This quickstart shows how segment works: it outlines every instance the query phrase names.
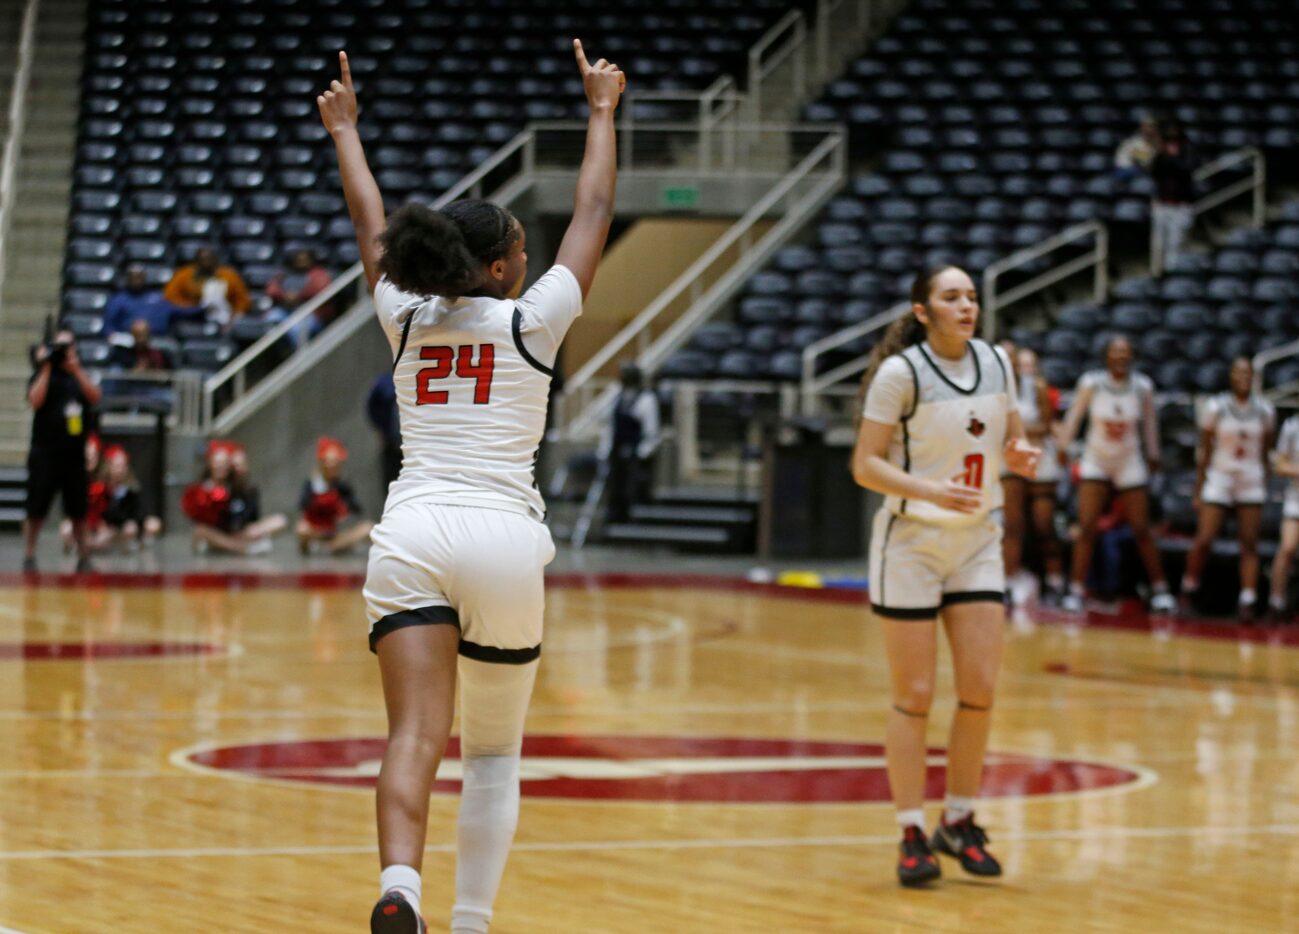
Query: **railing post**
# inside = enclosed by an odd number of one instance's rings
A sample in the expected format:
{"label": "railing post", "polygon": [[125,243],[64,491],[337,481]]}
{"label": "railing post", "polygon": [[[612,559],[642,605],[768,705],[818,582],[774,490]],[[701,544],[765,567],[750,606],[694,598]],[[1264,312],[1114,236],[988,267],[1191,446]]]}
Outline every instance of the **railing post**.
{"label": "railing post", "polygon": [[1266,218],[1266,164],[1262,153],[1256,150],[1253,155],[1254,169],[1253,214],[1253,226],[1258,229],[1264,226]]}
{"label": "railing post", "polygon": [[1156,218],[1158,204],[1153,198],[1150,203],[1150,271],[1155,278],[1163,275],[1163,247],[1161,231]]}
{"label": "railing post", "polygon": [[984,271],[982,303],[983,315],[982,328],[984,339],[990,341],[995,340],[997,320],[997,307],[996,284],[998,273],[995,264]]}
{"label": "railing post", "polygon": [[1096,260],[1094,284],[1094,301],[1098,304],[1106,300],[1109,289],[1108,276],[1108,263],[1109,241],[1108,229],[1105,225],[1098,222],[1096,228]]}

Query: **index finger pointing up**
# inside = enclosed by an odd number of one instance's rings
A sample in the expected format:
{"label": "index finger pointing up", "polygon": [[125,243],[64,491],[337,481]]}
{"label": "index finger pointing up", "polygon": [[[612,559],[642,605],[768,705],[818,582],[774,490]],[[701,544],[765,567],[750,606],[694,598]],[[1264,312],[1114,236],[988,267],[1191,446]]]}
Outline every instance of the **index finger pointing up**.
{"label": "index finger pointing up", "polygon": [[583,50],[582,44],[580,39],[573,39],[573,46],[576,59],[582,74],[586,75],[591,69]]}
{"label": "index finger pointing up", "polygon": [[352,80],[346,52],[340,50],[339,55],[341,78],[343,84],[349,91],[352,87]]}

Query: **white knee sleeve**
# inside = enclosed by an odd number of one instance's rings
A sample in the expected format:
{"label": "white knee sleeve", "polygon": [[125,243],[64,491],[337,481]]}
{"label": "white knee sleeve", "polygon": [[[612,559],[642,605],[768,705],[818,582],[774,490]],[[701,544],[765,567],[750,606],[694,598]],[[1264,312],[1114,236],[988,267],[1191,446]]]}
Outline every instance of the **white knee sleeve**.
{"label": "white knee sleeve", "polygon": [[463,782],[458,823],[456,900],[452,916],[452,934],[486,934],[518,819],[520,758],[524,722],[538,663],[516,666],[479,662],[461,657],[459,664],[461,703],[461,751]]}

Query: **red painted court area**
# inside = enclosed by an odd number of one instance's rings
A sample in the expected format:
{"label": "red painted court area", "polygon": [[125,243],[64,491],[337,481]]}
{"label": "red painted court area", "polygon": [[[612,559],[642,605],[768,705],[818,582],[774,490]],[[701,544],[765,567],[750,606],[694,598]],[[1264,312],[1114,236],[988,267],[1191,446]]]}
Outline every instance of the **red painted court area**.
{"label": "red painted court area", "polygon": [[[837,803],[889,801],[889,792],[882,744],[715,737],[628,736],[539,736],[524,739],[522,795],[535,798],[740,803]],[[227,746],[189,754],[185,759],[193,765],[248,777],[372,789],[387,741],[380,737]],[[1140,781],[1141,773],[1100,763],[992,753],[984,775],[983,795],[993,797],[1059,794],[1116,787]],[[459,773],[459,740],[453,737],[434,792],[455,794],[460,782],[444,778]],[[941,799],[945,785],[942,749],[931,749],[926,792],[931,799]]]}

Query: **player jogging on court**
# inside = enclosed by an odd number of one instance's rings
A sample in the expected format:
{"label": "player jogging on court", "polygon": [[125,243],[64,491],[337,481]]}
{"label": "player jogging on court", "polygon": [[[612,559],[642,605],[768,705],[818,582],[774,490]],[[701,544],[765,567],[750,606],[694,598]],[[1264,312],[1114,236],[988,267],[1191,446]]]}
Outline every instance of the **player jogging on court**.
{"label": "player jogging on court", "polygon": [[[921,885],[942,875],[933,849],[959,859],[966,872],[985,877],[1001,875],[1001,866],[986,849],[987,834],[973,821],[1003,644],[1005,575],[1002,554],[1002,526],[994,512],[1002,505],[1001,464],[1022,476],[1033,477],[1041,451],[1025,442],[1010,363],[1003,351],[973,337],[978,325],[978,295],[967,272],[949,265],[917,276],[911,291],[911,309],[886,332],[863,379],[864,405],[852,465],[855,481],[887,497],[874,521],[869,550],[870,606],[882,626],[891,676],[892,700],[885,741],[889,784],[903,835],[896,874],[903,885]],[[926,732],[936,670],[937,620],[941,616],[951,649],[958,702],[948,742],[945,809],[931,845],[925,833],[923,808],[927,768]]]}
{"label": "player jogging on court", "polygon": [[591,286],[612,220],[616,172],[614,114],[624,83],[622,72],[602,59],[590,65],[577,41],[573,42],[590,110],[584,155],[577,182],[574,212],[553,267],[520,296],[527,265],[524,229],[510,213],[490,203],[460,200],[439,211],[410,203],[387,218],[357,130],[357,103],[345,54],[340,53],[341,76],[317,100],[323,121],[335,143],[343,186],[377,316],[391,345],[403,443],[403,466],[373,534],[365,588],[371,647],[378,657],[389,723],[388,743],[376,788],[382,895],[371,914],[371,932],[414,934],[427,930],[419,913],[429,794],[449,736],[459,682],[463,781],[458,827],[453,934],[486,933],[518,818],[522,730],[542,646],[543,570],[555,553],[533,477],[535,455],[544,431],[552,363]]}

